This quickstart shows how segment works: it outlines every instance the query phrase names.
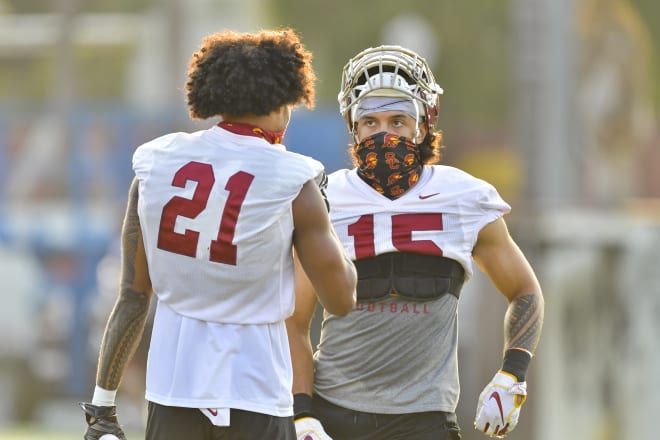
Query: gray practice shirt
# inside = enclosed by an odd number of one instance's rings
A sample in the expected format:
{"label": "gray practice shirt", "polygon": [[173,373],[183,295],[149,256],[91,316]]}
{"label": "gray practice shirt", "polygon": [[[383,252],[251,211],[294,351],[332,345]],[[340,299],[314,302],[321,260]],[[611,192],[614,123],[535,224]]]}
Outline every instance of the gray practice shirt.
{"label": "gray practice shirt", "polygon": [[401,301],[395,298],[375,303],[359,303],[350,314],[342,318],[325,313],[318,350],[315,354],[315,392],[328,401],[343,407],[364,412],[391,414],[431,411],[454,412],[458,403],[459,383],[457,364],[457,298],[449,293],[436,300],[424,302]]}
{"label": "gray practice shirt", "polygon": [[[347,316],[340,318],[326,313],[322,324],[320,345],[315,355],[315,392],[333,404],[364,412],[396,414],[429,411],[454,412],[458,403],[459,387],[457,360],[457,298],[448,293],[435,300],[424,302],[405,301],[400,298],[392,298],[376,303],[359,303]],[[425,166],[418,183],[396,200],[388,200],[359,178],[355,170],[339,170],[329,175],[327,191],[332,224],[348,255],[356,260],[393,252],[405,252],[446,257],[456,261],[464,267],[466,283],[472,274],[472,252],[481,229],[509,211],[510,207],[490,184],[453,167],[434,165]]]}

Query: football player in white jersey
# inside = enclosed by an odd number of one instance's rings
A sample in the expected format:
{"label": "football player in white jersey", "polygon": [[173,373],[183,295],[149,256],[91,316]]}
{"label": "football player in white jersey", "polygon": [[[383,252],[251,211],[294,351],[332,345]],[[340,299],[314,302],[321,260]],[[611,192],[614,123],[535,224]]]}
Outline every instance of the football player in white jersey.
{"label": "football player in white jersey", "polygon": [[186,90],[191,117],[198,119],[218,118],[222,121],[208,129],[192,133],[172,133],[143,144],[133,154],[135,177],[130,189],[122,233],[122,268],[118,298],[108,321],[101,345],[93,401],[81,404],[88,423],[84,439],[125,438],[116,416],[115,396],[127,364],[142,335],[153,292],[157,300],[146,374],[148,410],[146,440],[276,439],[295,440],[293,416],[292,367],[285,322],[295,306],[294,277],[296,272],[308,274],[320,301],[332,314],[345,315],[355,304],[356,270],[331,227],[323,194],[325,176],[320,162],[289,151],[280,143],[290,119],[292,107],[301,104],[313,107],[315,77],[309,53],[292,29],[252,33],[222,32],[208,36],[191,60]]}
{"label": "football player in white jersey", "polygon": [[473,259],[510,304],[504,317],[505,335],[503,361],[476,404],[475,428],[491,437],[502,437],[515,428],[526,393],[526,372],[540,338],[544,309],[543,294],[531,266],[510,235],[503,217],[510,209],[493,186],[458,169],[439,164],[442,132],[434,130],[442,91],[423,57],[400,46],[382,46],[363,50],[344,66],[338,103],[355,143],[350,149],[356,167],[331,173],[327,190],[331,221],[347,253],[354,259],[358,271],[357,306],[343,318],[325,309],[318,348],[313,355],[308,331],[316,303],[312,288],[299,284],[295,314],[287,321],[294,366],[294,407],[298,439],[371,440],[391,439],[422,440],[459,439],[460,432],[455,413],[459,395],[457,355],[457,306],[462,285],[473,274]]}

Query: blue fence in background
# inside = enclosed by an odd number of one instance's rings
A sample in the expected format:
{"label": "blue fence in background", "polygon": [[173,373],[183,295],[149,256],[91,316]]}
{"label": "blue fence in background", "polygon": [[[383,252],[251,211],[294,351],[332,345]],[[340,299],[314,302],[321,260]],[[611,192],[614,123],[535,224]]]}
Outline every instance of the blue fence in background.
{"label": "blue fence in background", "polygon": [[[88,343],[90,310],[97,292],[97,264],[117,241],[128,188],[132,178],[131,159],[134,149],[143,142],[172,131],[194,131],[209,126],[213,121],[191,122],[180,109],[147,113],[117,105],[104,105],[77,106],[68,118],[58,120],[58,114],[47,109],[5,106],[0,107],[0,246],[31,254],[43,272],[35,292],[26,293],[37,303],[47,299],[57,289],[65,288],[73,309],[71,322],[67,323],[69,337],[64,348],[68,353],[70,368],[62,385],[62,392],[81,397],[87,393],[94,374],[95,353]],[[284,142],[290,150],[309,155],[323,162],[328,172],[350,166],[346,150],[350,140],[343,120],[334,107],[327,106],[311,111],[300,109],[294,111]],[[49,121],[68,120],[68,142],[62,149],[53,151],[58,131]],[[65,274],[53,273],[53,259],[72,260],[74,269]]]}

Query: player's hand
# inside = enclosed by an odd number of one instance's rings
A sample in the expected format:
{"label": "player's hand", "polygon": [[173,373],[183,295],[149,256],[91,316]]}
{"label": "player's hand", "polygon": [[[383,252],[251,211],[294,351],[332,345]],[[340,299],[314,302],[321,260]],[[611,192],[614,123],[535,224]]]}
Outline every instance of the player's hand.
{"label": "player's hand", "polygon": [[113,439],[112,435],[121,440],[126,440],[125,434],[118,423],[116,415],[116,406],[97,406],[90,403],[79,403],[84,412],[88,426],[83,438],[86,440],[106,440],[102,438],[109,434],[108,439]]}
{"label": "player's hand", "polygon": [[512,375],[503,371],[499,371],[485,388],[480,395],[474,425],[476,429],[491,437],[502,438],[517,426],[520,410],[526,399],[527,394],[526,389],[526,382],[518,382],[516,378]]}
{"label": "player's hand", "polygon": [[311,417],[302,417],[302,418],[295,420],[295,425],[297,440],[333,440],[324,430],[322,425],[318,419]]}

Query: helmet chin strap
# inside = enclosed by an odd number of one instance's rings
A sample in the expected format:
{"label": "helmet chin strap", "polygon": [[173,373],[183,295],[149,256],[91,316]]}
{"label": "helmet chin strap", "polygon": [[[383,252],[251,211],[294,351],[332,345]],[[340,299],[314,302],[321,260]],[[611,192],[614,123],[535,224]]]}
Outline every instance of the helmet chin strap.
{"label": "helmet chin strap", "polygon": [[417,141],[421,133],[421,131],[419,127],[420,121],[420,117],[419,104],[417,100],[413,98],[413,102],[415,109],[415,131],[414,140],[416,144],[418,142]]}
{"label": "helmet chin strap", "polygon": [[353,129],[351,133],[354,139],[356,145],[359,144],[359,140],[357,130],[356,123],[353,123]]}
{"label": "helmet chin strap", "polygon": [[359,144],[358,134],[357,129],[357,121],[355,120],[356,116],[357,107],[357,103],[349,110],[350,114],[350,119],[352,127],[351,133],[355,142],[356,145]]}

